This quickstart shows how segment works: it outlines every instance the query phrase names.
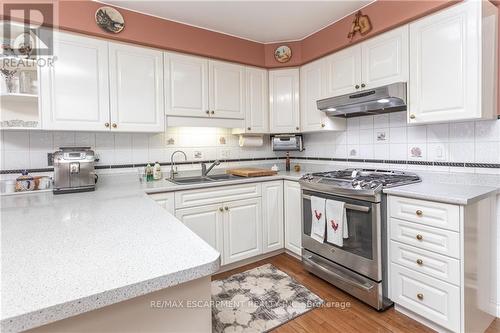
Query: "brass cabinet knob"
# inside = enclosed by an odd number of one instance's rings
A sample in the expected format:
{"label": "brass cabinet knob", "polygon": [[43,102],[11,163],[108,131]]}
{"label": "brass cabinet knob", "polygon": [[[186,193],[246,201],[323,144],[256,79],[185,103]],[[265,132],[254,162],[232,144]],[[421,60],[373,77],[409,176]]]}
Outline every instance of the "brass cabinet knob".
{"label": "brass cabinet knob", "polygon": [[424,237],[420,234],[417,234],[416,237],[417,240],[422,240],[423,238]]}
{"label": "brass cabinet knob", "polygon": [[296,130],[298,131],[300,129],[297,125]]}
{"label": "brass cabinet knob", "polygon": [[423,265],[423,260],[421,259],[417,259],[416,262],[418,265]]}
{"label": "brass cabinet knob", "polygon": [[323,129],[325,126],[325,124],[322,123],[321,126]]}
{"label": "brass cabinet knob", "polygon": [[366,87],[366,84],[362,83],[361,85],[361,89],[362,88]]}
{"label": "brass cabinet knob", "polygon": [[410,114],[409,118],[411,119],[415,119],[417,117],[413,114]]}
{"label": "brass cabinet knob", "polygon": [[424,297],[422,293],[418,293],[417,296],[417,297],[419,300],[423,300]]}
{"label": "brass cabinet knob", "polygon": [[110,123],[107,122],[104,124],[106,128],[109,128],[110,127]]}
{"label": "brass cabinet knob", "polygon": [[422,210],[418,210],[415,212],[417,216],[422,216],[423,214]]}
{"label": "brass cabinet knob", "polygon": [[210,113],[213,115],[215,112],[213,109]]}
{"label": "brass cabinet knob", "polygon": [[361,87],[359,85],[355,85],[355,89],[359,89]]}
{"label": "brass cabinet knob", "polygon": [[229,210],[229,207],[228,208],[227,206],[223,208],[227,211]]}
{"label": "brass cabinet knob", "polygon": [[223,208],[221,206],[219,209],[220,212],[223,212]]}
{"label": "brass cabinet knob", "polygon": [[250,132],[251,128],[252,127],[247,127],[247,131],[248,129]]}
{"label": "brass cabinet knob", "polygon": [[210,113],[210,111],[208,110],[206,110],[206,114],[209,115]]}
{"label": "brass cabinet knob", "polygon": [[117,124],[115,123],[113,123],[112,126],[113,128],[117,128]]}

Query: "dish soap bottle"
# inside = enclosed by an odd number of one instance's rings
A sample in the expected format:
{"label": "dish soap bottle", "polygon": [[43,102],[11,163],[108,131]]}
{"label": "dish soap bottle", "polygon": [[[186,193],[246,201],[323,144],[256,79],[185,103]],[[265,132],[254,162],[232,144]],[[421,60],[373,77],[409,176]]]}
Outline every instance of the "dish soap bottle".
{"label": "dish soap bottle", "polygon": [[161,167],[159,163],[160,162],[155,162],[153,169],[153,179],[156,180],[160,180],[162,177],[162,172]]}
{"label": "dish soap bottle", "polygon": [[148,182],[153,180],[153,170],[149,162],[146,167],[146,181]]}
{"label": "dish soap bottle", "polygon": [[286,152],[286,163],[285,161],[286,168],[285,168],[288,173],[290,170],[290,156],[289,152]]}

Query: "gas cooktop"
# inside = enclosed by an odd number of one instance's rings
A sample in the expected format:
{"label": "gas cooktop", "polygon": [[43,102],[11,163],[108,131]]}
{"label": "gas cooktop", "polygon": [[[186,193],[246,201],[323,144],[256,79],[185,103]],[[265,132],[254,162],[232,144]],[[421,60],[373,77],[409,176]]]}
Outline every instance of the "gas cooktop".
{"label": "gas cooktop", "polygon": [[414,173],[399,171],[372,169],[346,169],[341,170],[308,174],[304,175],[300,180],[301,184],[306,184],[311,188],[317,187],[324,190],[326,187],[330,187],[331,189],[338,188],[357,191],[368,190],[371,192],[380,192],[384,188],[399,186],[419,182],[421,181],[420,177]]}

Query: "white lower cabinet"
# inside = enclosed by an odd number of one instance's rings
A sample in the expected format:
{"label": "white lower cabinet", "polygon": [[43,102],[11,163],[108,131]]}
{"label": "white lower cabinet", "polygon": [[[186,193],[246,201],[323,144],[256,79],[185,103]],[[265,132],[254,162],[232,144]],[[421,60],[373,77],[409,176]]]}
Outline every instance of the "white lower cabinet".
{"label": "white lower cabinet", "polygon": [[289,181],[284,181],[284,215],[285,237],[285,248],[298,255],[301,255],[302,246],[301,245],[301,234],[302,236],[301,217],[302,213],[301,208],[301,191],[299,182]]}
{"label": "white lower cabinet", "polygon": [[388,199],[389,267],[389,297],[394,301],[396,309],[440,332],[484,332],[495,317],[492,313],[491,295],[496,293],[496,272],[493,263],[496,245],[491,233],[496,222],[495,206],[497,201],[494,195],[468,205],[457,205],[418,199],[389,195]]}
{"label": "white lower cabinet", "polygon": [[170,213],[175,215],[175,211],[174,196],[175,198],[174,192],[169,192],[165,193],[160,193],[150,194],[149,197],[156,201],[159,205]]}
{"label": "white lower cabinet", "polygon": [[224,234],[223,263],[227,264],[258,255],[262,253],[262,231],[261,198],[254,198],[252,199],[242,200],[224,203],[223,232]]}
{"label": "white lower cabinet", "polygon": [[175,216],[197,235],[218,251],[222,253],[223,249],[223,220],[224,216],[222,212],[220,211],[221,205],[209,205],[203,206],[176,210]]}
{"label": "white lower cabinet", "polygon": [[280,181],[268,182],[262,184],[262,202],[263,242],[263,252],[265,253],[284,248],[283,207],[283,181],[279,180]]}
{"label": "white lower cabinet", "polygon": [[400,305],[404,306],[411,309],[417,314],[422,316],[436,323],[441,326],[454,331],[460,331],[460,288],[456,286],[440,281],[409,269],[407,269],[396,264],[391,264],[391,286],[393,289],[393,301]]}

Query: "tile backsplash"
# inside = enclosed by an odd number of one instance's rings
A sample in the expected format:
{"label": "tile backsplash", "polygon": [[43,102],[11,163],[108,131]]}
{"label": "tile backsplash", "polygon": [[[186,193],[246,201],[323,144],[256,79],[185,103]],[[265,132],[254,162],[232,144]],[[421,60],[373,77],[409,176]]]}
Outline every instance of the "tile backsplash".
{"label": "tile backsplash", "polygon": [[385,160],[399,160],[441,162],[500,163],[500,120],[489,120],[423,125],[407,125],[406,120],[406,111],[387,114],[360,117],[348,119],[346,131],[331,133],[314,133],[305,135],[305,143],[307,150],[301,153],[302,156]]}
{"label": "tile backsplash", "polygon": [[[240,148],[238,144],[238,135],[232,135],[230,129],[214,128],[168,128],[165,133],[153,134],[134,133],[74,132],[32,131],[1,131],[1,170],[44,168],[48,167],[47,153],[53,152],[62,146],[91,146],[98,154],[100,159],[97,165],[111,165],[134,164],[159,161],[160,162],[168,162],[172,153],[176,150],[183,150],[187,155],[189,161],[223,159],[274,157],[268,137],[264,140],[264,146],[256,148]],[[177,155],[176,160],[184,160],[183,156]]]}
{"label": "tile backsplash", "polygon": [[[326,158],[409,161],[477,163],[500,163],[500,120],[491,120],[422,125],[406,125],[406,111],[382,115],[368,116],[348,119],[346,131],[304,134],[304,138],[306,150],[302,152],[292,152],[293,157],[322,157]],[[232,135],[230,129],[214,128],[168,128],[165,133],[155,134],[128,133],[29,131],[0,131],[1,139],[1,170],[47,168],[47,153],[52,152],[63,146],[81,145],[93,147],[100,156],[99,165],[118,165],[137,164],[149,162],[169,162],[172,152],[179,149],[185,151],[190,161],[221,159],[239,159],[283,156],[283,153],[274,153],[271,149],[268,135],[264,138],[265,146],[254,148],[239,148],[237,135]],[[468,168],[467,172],[500,174],[500,168]],[[428,166],[412,165],[416,169],[426,169]],[[449,171],[446,166],[436,171]],[[184,159],[179,154],[176,159]]]}

